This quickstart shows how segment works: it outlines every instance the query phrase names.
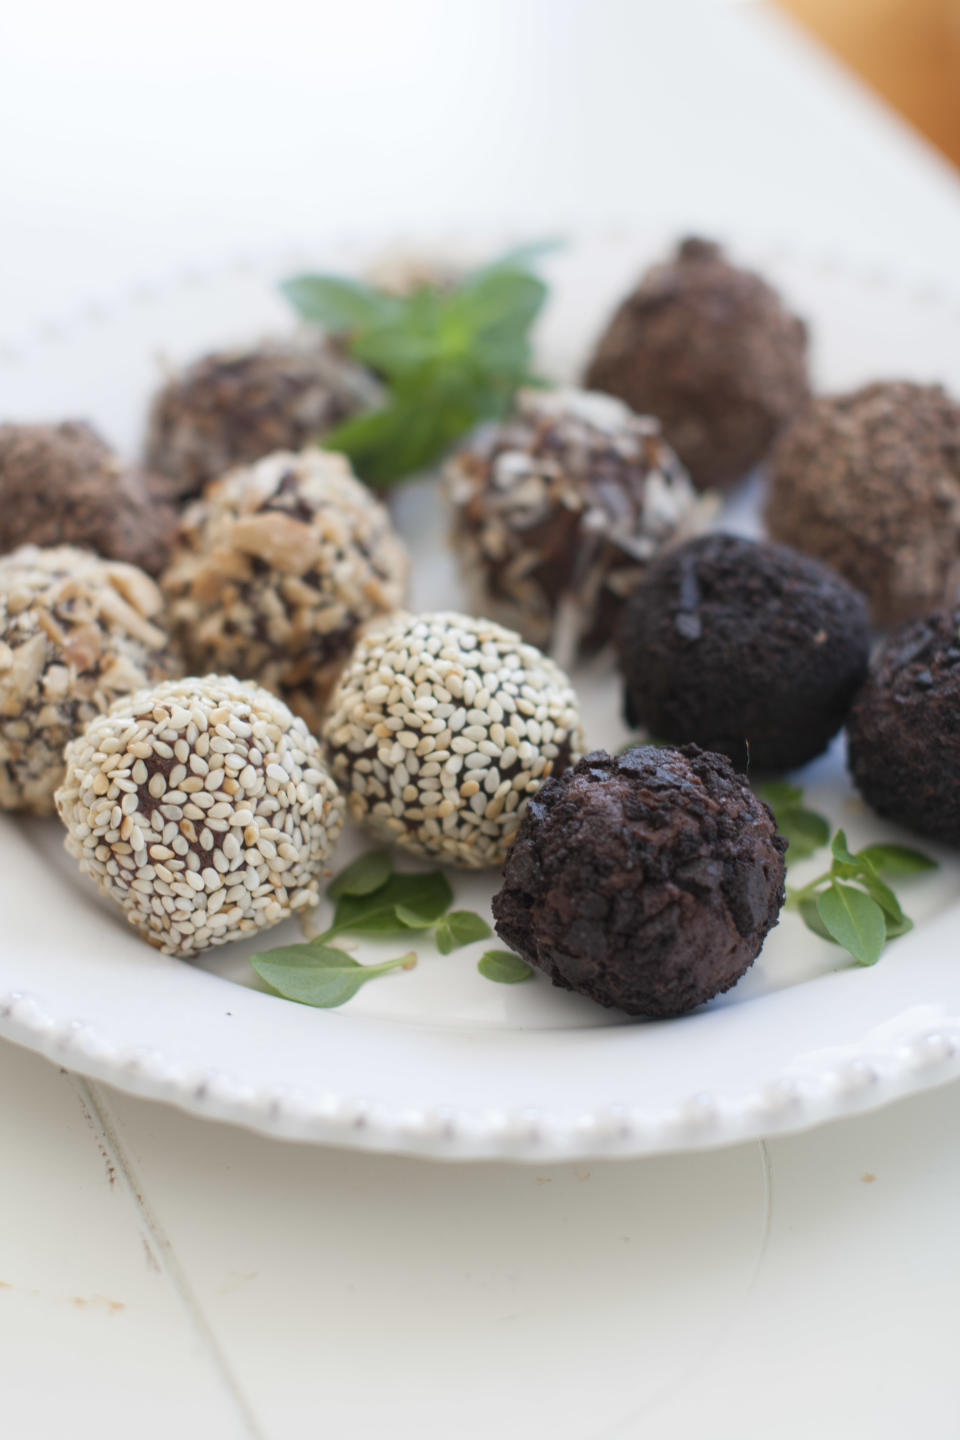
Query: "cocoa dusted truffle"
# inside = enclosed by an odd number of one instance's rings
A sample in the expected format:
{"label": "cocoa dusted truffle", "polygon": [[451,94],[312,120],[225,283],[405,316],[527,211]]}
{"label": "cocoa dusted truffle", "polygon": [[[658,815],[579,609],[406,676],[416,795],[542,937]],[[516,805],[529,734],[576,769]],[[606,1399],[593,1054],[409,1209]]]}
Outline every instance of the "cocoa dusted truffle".
{"label": "cocoa dusted truffle", "polygon": [[854,695],[867,670],[870,638],[868,611],[864,598],[829,567],[785,547],[714,533],[685,544],[656,561],[627,606],[620,631],[620,664],[625,684],[627,721],[670,743],[692,742],[730,757],[738,767],[773,772],[799,767],[823,751],[842,725]]}
{"label": "cocoa dusted truffle", "polygon": [[380,387],[369,371],[353,362],[334,340],[298,335],[289,339],[266,342],[256,347],[212,353],[201,358],[161,388],[152,403],[146,450],[148,466],[171,478],[183,500],[199,493],[207,482],[220,476],[234,465],[253,462],[276,450],[299,450],[354,414],[379,402]]}
{"label": "cocoa dusted truffle", "polygon": [[960,846],[960,608],[939,611],[906,625],[891,636],[874,662],[869,675],[854,704],[847,722],[849,766],[856,784],[867,803],[880,814],[926,836]]}
{"label": "cocoa dusted truffle", "polygon": [[674,258],[649,270],[615,313],[601,339],[586,371],[586,385],[621,397],[637,412],[656,415],[666,436],[699,488],[726,488],[737,482],[764,458],[779,431],[803,404],[808,394],[806,325],[787,310],[777,292],[756,273],[730,265],[716,243],[690,238],[681,243]]}
{"label": "cocoa dusted truffle", "polygon": [[829,562],[867,594],[877,624],[897,624],[953,600],[960,577],[960,406],[938,385],[925,386],[906,382],[877,382],[846,395],[816,398],[784,435],[774,456],[766,516],[769,533]]}
{"label": "cocoa dusted truffle", "polygon": [[326,698],[352,648],[360,626],[375,615],[395,609],[403,598],[408,566],[406,550],[392,527],[387,511],[354,476],[343,455],[308,449],[298,455],[280,452],[216,480],[184,514],[178,542],[162,581],[168,599],[170,623],[194,672],[213,670],[255,679],[281,694],[317,734]]}
{"label": "cocoa dusted truffle", "polygon": [[523,805],[551,773],[559,773],[584,746],[576,696],[564,672],[516,634],[489,621],[446,612],[419,615],[399,614],[371,626],[360,641],[332,699],[323,734],[332,774],[345,791],[350,814],[385,840],[405,850],[467,868],[499,865],[512,841]]}
{"label": "cocoa dusted truffle", "polygon": [[614,397],[572,389],[521,391],[513,414],[504,422],[481,427],[454,457],[447,468],[447,488],[454,507],[453,541],[461,556],[475,609],[515,628],[532,643],[551,649],[564,662],[579,648],[591,652],[611,639],[625,596],[636,586],[648,562],[664,545],[693,532],[703,521],[703,508],[677,458],[663,440],[657,420],[636,415]]}
{"label": "cocoa dusted truffle", "polygon": [[44,546],[68,544],[92,549],[104,557],[133,564],[155,575],[163,564],[176,527],[175,508],[164,499],[162,482],[124,464],[87,423],[67,420],[58,424],[0,424],[0,551],[6,552],[28,543]]}
{"label": "cocoa dusted truffle", "polygon": [[683,1014],[733,986],[755,959],[783,904],[786,841],[776,833],[772,814],[724,757],[689,746],[679,750],[639,747],[614,758],[602,751],[589,754],[558,778],[549,779],[530,803],[505,864],[502,888],[492,903],[497,933],[506,943],[560,986],[631,1014],[663,1019]]}
{"label": "cocoa dusted truffle", "polygon": [[318,902],[320,873],[343,827],[344,805],[322,763],[318,742],[281,701],[260,686],[228,677],[209,676],[170,682],[126,696],[96,720],[66,749],[67,773],[55,801],[67,831],[66,847],[102,892],[114,899],[143,938],[167,953],[184,956],[254,934]]}

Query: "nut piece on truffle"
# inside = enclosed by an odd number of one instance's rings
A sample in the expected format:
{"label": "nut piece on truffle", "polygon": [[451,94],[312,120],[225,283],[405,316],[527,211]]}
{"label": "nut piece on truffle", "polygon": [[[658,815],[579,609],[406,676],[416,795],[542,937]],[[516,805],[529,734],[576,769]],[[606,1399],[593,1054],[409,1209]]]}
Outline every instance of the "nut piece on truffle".
{"label": "nut piece on truffle", "polygon": [[880,814],[926,836],[960,846],[960,609],[939,611],[907,625],[892,635],[872,665],[869,675],[854,704],[847,723],[849,766],[856,784],[867,803]]}
{"label": "nut piece on truffle", "polygon": [[90,426],[78,420],[54,424],[0,424],[0,551],[7,552],[27,543],[45,546],[68,544],[92,549],[104,557],[137,565],[155,575],[164,563],[176,525],[175,509],[162,498],[163,482],[124,465]]}
{"label": "nut piece on truffle", "polygon": [[855,693],[867,672],[870,638],[867,601],[827,565],[782,546],[714,533],[677,548],[656,562],[626,608],[620,632],[620,667],[624,678],[626,720],[671,743],[691,742],[730,757],[738,767],[773,772],[799,767],[823,751],[842,725]]}
{"label": "nut piece on truffle", "polygon": [[405,850],[467,868],[499,865],[514,835],[524,803],[551,773],[560,772],[584,747],[576,696],[565,674],[536,649],[493,622],[452,613],[394,616],[373,626],[361,641],[335,692],[323,733],[332,773],[345,791],[350,814],[384,839]]}
{"label": "nut piece on truffle", "polygon": [[167,953],[188,956],[260,931],[317,902],[319,874],[343,827],[344,804],[324,767],[318,742],[282,702],[258,685],[226,677],[211,676],[166,683],[123,698],[67,748],[67,774],[55,800],[67,832],[66,847],[101,891],[115,900],[142,937]]}
{"label": "nut piece on truffle", "polygon": [[179,666],[157,621],[163,600],[153,580],[133,566],[103,560],[85,551],[66,546],[43,549],[26,545],[0,561],[0,809],[47,814],[53,811],[53,793],[63,774],[63,747],[121,694],[178,672]]}
{"label": "nut piece on truffle", "polygon": [[772,814],[722,756],[689,747],[679,750],[639,747],[618,757],[592,752],[561,777],[549,780],[530,803],[505,865],[503,885],[492,905],[498,934],[506,943],[560,986],[632,1015],[666,1018],[683,1014],[733,986],[755,959],[783,904],[786,841],[776,833]]}
{"label": "nut piece on truffle", "polygon": [[806,325],[787,310],[777,292],[756,273],[732,266],[715,243],[690,238],[681,243],[674,258],[649,270],[616,312],[600,340],[586,373],[586,385],[621,397],[637,412],[656,415],[666,436],[699,488],[726,488],[737,482],[765,457],[778,432],[803,404],[808,394]]}
{"label": "nut piece on truffle", "polygon": [[334,341],[307,334],[264,343],[256,347],[212,353],[201,358],[159,390],[152,404],[146,449],[148,466],[173,479],[183,500],[198,494],[206,484],[235,465],[251,463],[276,450],[299,450],[354,414],[379,402],[381,390],[371,373],[351,360]]}
{"label": "nut piece on truffle", "polygon": [[317,734],[325,701],[364,621],[396,608],[403,600],[408,564],[405,548],[395,533],[386,510],[356,478],[341,455],[309,449],[301,454],[277,453],[216,480],[184,514],[178,543],[162,582],[168,598],[170,623],[194,672],[210,670],[256,679],[281,695]]}
{"label": "nut piece on truffle", "polygon": [[774,455],[766,518],[769,533],[829,562],[867,594],[877,624],[896,624],[952,601],[960,578],[960,406],[940,387],[899,382],[878,382],[846,395],[816,398],[784,435]]}
{"label": "nut piece on truffle", "polygon": [[476,609],[518,630],[527,640],[557,654],[562,663],[572,659],[577,647],[589,653],[611,640],[625,596],[636,586],[647,564],[660,548],[702,528],[707,516],[677,458],[661,438],[658,421],[636,415],[614,397],[572,389],[519,392],[514,413],[504,422],[481,427],[452,459],[445,476],[453,508],[453,543],[461,554]]}

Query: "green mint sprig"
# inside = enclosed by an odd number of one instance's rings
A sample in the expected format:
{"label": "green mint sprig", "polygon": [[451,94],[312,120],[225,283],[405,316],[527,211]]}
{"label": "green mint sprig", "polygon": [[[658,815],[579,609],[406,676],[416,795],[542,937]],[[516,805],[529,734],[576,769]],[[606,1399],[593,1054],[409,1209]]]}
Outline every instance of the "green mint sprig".
{"label": "green mint sprig", "polygon": [[478,972],[489,980],[499,983],[519,983],[530,979],[535,973],[532,967],[511,951],[496,949],[485,951],[477,964]]}
{"label": "green mint sprig", "polygon": [[806,807],[803,802],[803,792],[801,788],[786,781],[769,781],[756,786],[756,793],[774,812],[778,830],[789,842],[788,863],[808,857],[828,843],[830,838],[830,823],[824,816]]}
{"label": "green mint sprig", "polygon": [[542,255],[556,246],[553,242],[519,248],[450,286],[422,285],[406,295],[391,294],[356,279],[324,274],[299,275],[282,282],[280,289],[302,319],[342,336],[352,357],[379,373],[388,391],[384,407],[352,417],[322,437],[323,447],[345,453],[362,479],[372,486],[384,489],[440,460],[447,450],[479,421],[503,417],[519,387],[538,383],[532,372],[531,328],[545,301],[548,289],[533,268]]}

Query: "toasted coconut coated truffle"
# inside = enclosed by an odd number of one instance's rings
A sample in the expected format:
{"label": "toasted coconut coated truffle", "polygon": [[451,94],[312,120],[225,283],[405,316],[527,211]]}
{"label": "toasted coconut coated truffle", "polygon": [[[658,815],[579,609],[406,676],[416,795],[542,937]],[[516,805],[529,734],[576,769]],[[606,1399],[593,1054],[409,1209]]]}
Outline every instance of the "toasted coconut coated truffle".
{"label": "toasted coconut coated truffle", "polygon": [[168,953],[185,956],[256,933],[317,902],[319,876],[343,826],[344,804],[322,763],[318,742],[286,705],[257,684],[212,676],[166,683],[123,698],[67,748],[67,774],[55,800],[67,830],[66,847],[101,890],[117,902],[141,937]]}
{"label": "toasted coconut coated truffle", "polygon": [[940,611],[908,624],[891,636],[871,667],[869,676],[854,704],[847,723],[849,765],[855,782],[868,804],[880,814],[926,836],[960,846],[960,608]]}
{"label": "toasted coconut coated truffle", "polygon": [[728,755],[739,768],[778,771],[802,765],[823,751],[842,725],[868,664],[870,637],[868,608],[864,597],[826,565],[786,547],[715,533],[685,544],[656,562],[626,608],[620,634],[620,663],[625,682],[626,720],[671,743],[691,742]]}
{"label": "toasted coconut coated truffle", "polygon": [[517,635],[492,622],[451,613],[399,615],[377,624],[362,638],[333,698],[323,733],[332,774],[344,790],[351,814],[386,840],[406,850],[468,868],[499,865],[515,833],[523,805],[551,773],[559,773],[584,746],[576,697],[565,673]]}
{"label": "toasted coconut coated truffle", "polygon": [[58,424],[0,424],[0,551],[7,552],[27,543],[46,546],[68,544],[90,548],[106,558],[129,562],[155,574],[162,567],[176,526],[175,510],[162,496],[163,482],[136,469],[125,466],[93,429],[82,421],[68,421]]}
{"label": "toasted coconut coated truffle", "polygon": [[194,672],[210,669],[258,680],[282,695],[317,733],[323,705],[364,621],[396,608],[403,598],[408,566],[405,548],[393,530],[386,510],[355,478],[341,455],[309,449],[298,455],[279,452],[210,484],[203,498],[185,511],[178,543],[162,582],[168,598],[171,624]]}
{"label": "toasted coconut coated truffle", "polygon": [[493,903],[497,933],[506,943],[560,986],[631,1014],[661,1019],[683,1014],[733,986],[755,959],[783,904],[786,841],[776,833],[772,814],[722,756],[690,747],[676,750],[641,747],[614,758],[602,751],[591,753],[560,777],[548,781],[529,805],[505,864],[503,884]]}
{"label": "toasted coconut coated truffle", "polygon": [[378,402],[381,388],[370,373],[348,358],[334,341],[307,335],[248,348],[207,354],[169,382],[156,395],[151,410],[146,450],[148,466],[173,479],[182,498],[198,495],[206,483],[236,465],[250,463],[276,450],[299,450],[353,414]]}
{"label": "toasted coconut coated truffle", "polygon": [[525,638],[566,658],[578,648],[594,650],[611,640],[624,598],[638,583],[649,560],[667,543],[695,530],[704,510],[675,455],[661,438],[658,421],[636,415],[614,397],[569,389],[520,392],[513,415],[502,423],[484,426],[471,437],[447,467],[447,488],[454,507],[453,542],[461,553],[476,609],[518,629]]}
{"label": "toasted coconut coated truffle", "polygon": [[831,563],[867,594],[877,624],[896,624],[953,601],[960,578],[960,406],[940,387],[899,382],[877,382],[844,396],[817,398],[786,432],[775,453],[765,521],[771,534]]}
{"label": "toasted coconut coated truffle", "polygon": [[621,397],[637,412],[658,416],[665,435],[699,488],[730,487],[763,459],[779,431],[803,404],[808,394],[806,325],[787,310],[777,292],[756,273],[730,265],[717,244],[690,238],[680,245],[674,258],[650,269],[616,312],[600,340],[586,373],[586,385]]}
{"label": "toasted coconut coated truffle", "polygon": [[54,791],[63,776],[63,747],[119,696],[178,671],[177,661],[157,620],[163,604],[159,589],[145,573],[124,563],[104,561],[86,551],[64,546],[45,549],[27,545],[0,560],[0,809],[52,813]]}

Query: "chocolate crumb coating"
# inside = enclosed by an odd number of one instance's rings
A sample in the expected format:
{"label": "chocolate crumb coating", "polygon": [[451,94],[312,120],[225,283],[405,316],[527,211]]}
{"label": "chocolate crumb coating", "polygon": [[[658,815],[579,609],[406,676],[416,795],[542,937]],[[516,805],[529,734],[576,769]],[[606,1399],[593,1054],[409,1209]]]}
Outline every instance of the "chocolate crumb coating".
{"label": "chocolate crumb coating", "polygon": [[0,551],[6,553],[24,544],[47,546],[66,544],[92,549],[104,558],[130,563],[155,575],[163,565],[176,528],[175,508],[165,500],[163,482],[123,463],[91,426],[81,421],[71,420],[56,424],[0,424]]}
{"label": "chocolate crumb coating", "polygon": [[757,274],[730,264],[717,244],[693,237],[681,242],[673,258],[650,269],[618,308],[598,344],[586,372],[586,386],[619,396],[638,412],[658,417],[665,435],[699,488],[726,488],[736,483],[764,458],[779,431],[807,400],[807,332],[804,323],[787,310],[777,292]]}
{"label": "chocolate crumb coating", "polygon": [[783,435],[774,455],[766,518],[768,532],[830,563],[867,594],[877,624],[898,624],[953,600],[960,577],[960,406],[938,385],[925,386],[906,382],[875,382],[849,394],[817,398]]}
{"label": "chocolate crumb coating", "polygon": [[530,802],[504,867],[503,885],[492,905],[499,937],[559,986],[640,1017],[667,1018],[685,1013],[733,986],[754,961],[784,902],[786,841],[776,833],[772,814],[724,757],[689,746],[676,750],[646,746],[613,757],[602,751],[589,754],[559,777],[549,779]]}
{"label": "chocolate crumb coating", "polygon": [[446,471],[447,490],[453,505],[453,542],[462,559],[475,610],[519,631],[529,642],[552,651],[564,664],[579,650],[590,653],[610,641],[626,595],[636,586],[650,560],[662,547],[705,526],[708,503],[698,499],[680,462],[662,438],[657,420],[636,415],[614,397],[573,389],[520,391],[512,414],[502,422],[481,427],[451,460]]}
{"label": "chocolate crumb coating", "polygon": [[960,608],[939,611],[908,624],[891,636],[875,661],[847,719],[848,761],[855,783],[868,804],[878,813],[923,835],[957,846],[960,842]]}
{"label": "chocolate crumb coating", "polygon": [[866,675],[871,639],[866,599],[828,566],[786,547],[713,533],[679,547],[656,561],[626,608],[620,632],[620,667],[624,678],[626,721],[672,743],[692,742],[730,757],[738,768],[774,772],[796,768],[821,753],[841,727],[857,689]]}
{"label": "chocolate crumb coating", "polygon": [[357,412],[379,403],[381,389],[371,373],[351,360],[334,339],[295,335],[288,339],[265,342],[255,347],[207,354],[169,381],[155,396],[150,413],[146,452],[148,466],[173,479],[182,500],[199,494],[206,484],[237,464],[253,462],[276,450],[299,450]]}

